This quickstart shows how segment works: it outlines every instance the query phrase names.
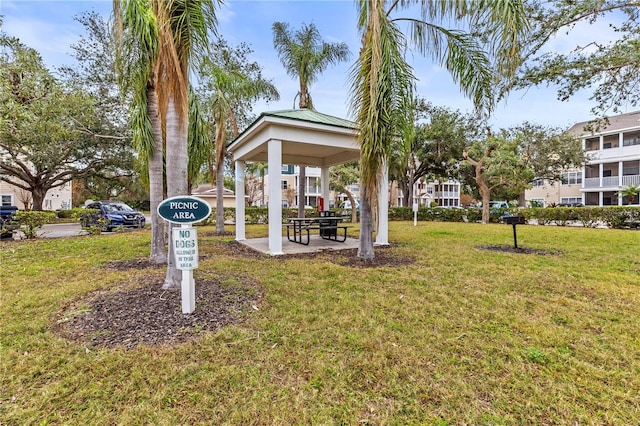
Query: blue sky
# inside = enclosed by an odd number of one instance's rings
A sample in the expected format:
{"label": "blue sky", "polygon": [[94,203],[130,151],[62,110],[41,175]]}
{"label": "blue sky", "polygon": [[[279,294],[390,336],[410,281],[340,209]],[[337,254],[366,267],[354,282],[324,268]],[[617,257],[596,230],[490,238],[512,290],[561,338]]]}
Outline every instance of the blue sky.
{"label": "blue sky", "polygon": [[[303,23],[314,23],[326,41],[347,43],[353,55],[349,62],[329,68],[310,89],[317,111],[348,118],[349,71],[356,57],[361,42],[356,25],[356,6],[353,0],[293,1],[228,1],[219,11],[219,33],[231,44],[248,43],[254,51],[251,58],[261,64],[264,76],[273,80],[281,95],[281,101],[255,105],[254,112],[292,108],[298,86],[296,81],[287,75],[279,60],[273,47],[271,25],[277,21],[288,22],[291,28],[296,29]],[[72,17],[83,11],[94,10],[106,17],[111,14],[112,0],[84,1],[14,1],[0,0],[0,14],[4,16],[3,30],[10,35],[18,37],[25,44],[39,51],[49,68],[73,63],[70,47],[85,29]],[[593,118],[589,110],[594,106],[587,93],[579,93],[567,102],[557,101],[554,87],[533,87],[525,91],[513,92],[506,101],[498,105],[491,120],[493,127],[502,128],[517,125],[524,121],[553,126],[568,127],[577,122]],[[470,112],[473,106],[459,91],[446,70],[417,54],[410,54],[409,60],[418,79],[417,86],[419,95],[437,105]],[[593,25],[578,26],[568,34],[552,39],[546,49],[553,51],[565,52],[579,45],[585,45],[594,40],[607,41],[611,37],[607,22],[602,20]]]}

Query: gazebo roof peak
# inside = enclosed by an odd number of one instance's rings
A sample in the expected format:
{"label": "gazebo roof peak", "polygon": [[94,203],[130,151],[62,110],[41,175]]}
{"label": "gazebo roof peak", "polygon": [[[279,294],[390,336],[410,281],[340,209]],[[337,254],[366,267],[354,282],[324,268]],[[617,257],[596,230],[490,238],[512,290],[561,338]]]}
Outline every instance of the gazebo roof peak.
{"label": "gazebo roof peak", "polygon": [[303,108],[301,109],[292,109],[272,111],[263,112],[258,119],[265,117],[275,117],[296,120],[305,122],[323,124],[350,129],[356,129],[356,123],[346,119],[326,114],[310,109]]}

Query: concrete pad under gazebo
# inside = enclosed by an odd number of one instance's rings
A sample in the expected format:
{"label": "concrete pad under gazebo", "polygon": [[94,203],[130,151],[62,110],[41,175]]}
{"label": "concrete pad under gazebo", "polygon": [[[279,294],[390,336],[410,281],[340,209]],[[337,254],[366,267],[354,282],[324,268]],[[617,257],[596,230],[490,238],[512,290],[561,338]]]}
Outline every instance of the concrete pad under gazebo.
{"label": "concrete pad under gazebo", "polygon": [[[284,255],[283,246],[281,171],[283,164],[317,167],[321,167],[321,195],[327,201],[329,197],[329,167],[360,159],[360,152],[357,140],[358,132],[356,125],[351,121],[306,109],[295,109],[263,113],[229,145],[228,150],[233,156],[236,172],[236,241],[245,242],[245,162],[267,162],[269,172],[268,177],[268,253],[272,255]],[[386,171],[381,180],[379,199],[379,222],[376,238],[376,244],[383,245],[388,244],[388,179]]]}

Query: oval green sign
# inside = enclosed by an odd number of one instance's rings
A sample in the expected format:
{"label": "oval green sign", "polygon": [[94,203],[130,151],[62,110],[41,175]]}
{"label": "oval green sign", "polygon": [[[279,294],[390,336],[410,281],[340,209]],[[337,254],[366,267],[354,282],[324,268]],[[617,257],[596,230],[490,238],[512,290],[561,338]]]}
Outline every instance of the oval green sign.
{"label": "oval green sign", "polygon": [[193,223],[201,221],[208,217],[211,212],[211,208],[207,202],[199,198],[191,196],[177,196],[163,200],[159,205],[157,211],[160,216],[167,221],[179,224]]}

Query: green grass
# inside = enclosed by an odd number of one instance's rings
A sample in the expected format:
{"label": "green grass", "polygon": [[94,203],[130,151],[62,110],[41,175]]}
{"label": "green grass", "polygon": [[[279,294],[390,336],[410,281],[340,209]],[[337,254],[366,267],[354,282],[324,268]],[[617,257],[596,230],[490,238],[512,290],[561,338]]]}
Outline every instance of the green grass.
{"label": "green grass", "polygon": [[[202,262],[194,276],[219,276],[228,287],[238,284],[237,277],[245,274],[261,283],[265,297],[245,322],[181,345],[157,347],[141,346],[134,349],[96,349],[64,340],[49,331],[61,311],[90,291],[114,288],[158,271],[118,271],[104,268],[109,259],[125,260],[144,257],[148,254],[149,231],[102,236],[9,243],[1,245],[0,424],[17,424],[394,424],[479,425],[514,424],[640,424],[640,233],[631,231],[554,227],[519,226],[517,239],[521,247],[561,252],[550,257],[479,250],[478,245],[512,245],[511,226],[496,225],[390,222],[390,235],[393,253],[415,257],[415,263],[401,267],[351,268],[316,259],[233,258],[215,244],[232,238],[200,237],[200,252],[212,255]],[[266,226],[248,226],[247,236],[265,236]]]}

